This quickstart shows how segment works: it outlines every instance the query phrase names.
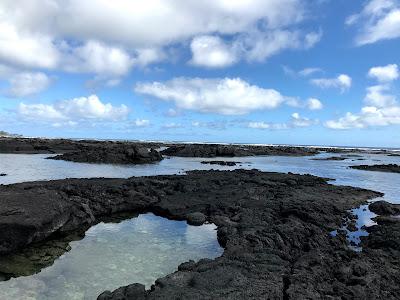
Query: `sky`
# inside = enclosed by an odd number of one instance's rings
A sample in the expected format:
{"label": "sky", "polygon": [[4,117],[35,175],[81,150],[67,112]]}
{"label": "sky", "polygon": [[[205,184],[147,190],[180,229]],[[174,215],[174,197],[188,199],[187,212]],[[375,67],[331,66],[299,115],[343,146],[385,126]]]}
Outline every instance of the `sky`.
{"label": "sky", "polygon": [[85,138],[277,144],[400,147],[400,0],[158,0],[0,0],[0,130],[27,136]]}

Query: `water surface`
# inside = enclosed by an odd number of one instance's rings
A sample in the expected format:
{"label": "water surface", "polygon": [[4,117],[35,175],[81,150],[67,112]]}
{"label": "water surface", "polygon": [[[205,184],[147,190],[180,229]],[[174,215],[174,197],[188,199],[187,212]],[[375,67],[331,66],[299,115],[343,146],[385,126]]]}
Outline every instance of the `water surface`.
{"label": "water surface", "polygon": [[26,300],[30,299],[45,300],[96,299],[99,294],[105,290],[113,290],[119,287],[136,282],[144,284],[148,288],[154,283],[157,278],[163,277],[177,270],[178,265],[191,259],[197,261],[202,258],[215,258],[221,255],[223,251],[217,242],[216,226],[212,224],[207,224],[200,226],[191,226],[181,221],[172,221],[150,214],[144,214],[135,218],[117,223],[101,223],[89,229],[82,240],[70,243],[71,251],[67,252],[55,261],[53,265],[32,276],[14,278],[0,283],[0,299],[6,300],[10,299]]}

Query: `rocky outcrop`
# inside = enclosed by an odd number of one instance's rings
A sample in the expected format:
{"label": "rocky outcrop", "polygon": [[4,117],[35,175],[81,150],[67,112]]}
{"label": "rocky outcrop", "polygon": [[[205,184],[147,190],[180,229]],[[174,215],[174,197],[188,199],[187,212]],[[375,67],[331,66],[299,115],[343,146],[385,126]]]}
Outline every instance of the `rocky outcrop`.
{"label": "rocky outcrop", "polygon": [[51,139],[31,138],[0,138],[0,153],[32,154],[43,154],[64,153],[78,151],[86,148],[103,147],[134,146],[144,148],[144,147],[151,148],[156,148],[160,145],[156,143],[110,141],[88,140]]}
{"label": "rocky outcrop", "polygon": [[[151,290],[145,290],[143,285],[133,284],[113,292],[108,291],[99,296],[100,300],[122,299],[397,299],[400,294],[400,258],[398,245],[399,231],[393,230],[394,223],[374,226],[370,229],[371,235],[363,240],[363,252],[357,253],[350,249],[344,235],[331,236],[329,232],[341,227],[348,210],[382,194],[356,188],[329,185],[324,179],[308,175],[265,173],[254,170],[237,170],[232,172],[212,171],[193,171],[184,176],[174,175],[124,179],[71,179],[47,182],[24,183],[0,187],[0,250],[3,256],[18,249],[34,247],[36,242],[66,235],[80,230],[121,212],[151,212],[174,220],[187,220],[195,225],[210,221],[218,226],[218,241],[224,248],[224,254],[215,260],[205,259],[195,262],[191,261],[180,265],[177,272],[157,280]],[[386,239],[394,243],[379,243]]]}
{"label": "rocky outcrop", "polygon": [[182,144],[178,145],[172,145],[168,148],[160,152],[164,155],[183,157],[238,157],[259,155],[280,156],[309,156],[318,154],[319,152],[311,148],[301,147],[279,146],[272,146],[230,145],[208,144]]}
{"label": "rocky outcrop", "polygon": [[395,173],[400,173],[400,166],[395,164],[388,164],[386,165],[366,165],[350,166],[350,168],[354,169],[370,171],[386,172]]}
{"label": "rocky outcrop", "polygon": [[400,205],[392,204],[389,203],[384,201],[378,201],[371,203],[369,206],[370,211],[371,211],[381,216],[393,216],[400,215]]}
{"label": "rocky outcrop", "polygon": [[118,145],[109,145],[107,146],[101,145],[94,147],[93,146],[85,147],[78,151],[70,152],[55,156],[56,157],[49,157],[48,159],[71,161],[75,162],[94,163],[121,164],[141,164],[157,162],[162,160],[162,155],[156,150],[137,146],[120,144]]}

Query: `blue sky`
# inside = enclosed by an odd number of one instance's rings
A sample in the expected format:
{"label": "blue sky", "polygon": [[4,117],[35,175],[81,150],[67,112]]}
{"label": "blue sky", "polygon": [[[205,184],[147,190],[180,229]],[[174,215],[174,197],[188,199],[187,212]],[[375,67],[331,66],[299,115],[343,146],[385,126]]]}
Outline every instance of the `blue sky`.
{"label": "blue sky", "polygon": [[399,59],[400,47],[400,0],[368,0],[364,1],[326,0],[303,1],[297,0],[207,0],[203,1],[161,0],[89,0],[85,1],[71,0],[2,0],[0,7],[0,130],[32,136],[226,142],[400,147]]}

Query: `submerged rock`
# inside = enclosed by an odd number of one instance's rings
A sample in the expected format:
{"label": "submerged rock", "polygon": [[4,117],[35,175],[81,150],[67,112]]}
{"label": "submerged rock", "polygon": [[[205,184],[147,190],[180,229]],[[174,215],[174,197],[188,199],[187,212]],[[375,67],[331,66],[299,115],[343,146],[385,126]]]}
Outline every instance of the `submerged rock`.
{"label": "submerged rock", "polygon": [[201,164],[219,165],[224,166],[237,166],[235,165],[240,164],[240,162],[228,161],[202,161]]}
{"label": "submerged rock", "polygon": [[400,166],[395,164],[388,164],[386,165],[366,165],[350,166],[350,168],[354,169],[370,171],[387,172],[396,173],[400,173]]}
{"label": "submerged rock", "polygon": [[343,161],[349,159],[349,157],[345,157],[341,156],[342,157],[335,157],[319,158],[314,158],[311,160],[322,161]]}
{"label": "submerged rock", "polygon": [[170,219],[203,221],[205,219],[216,224],[218,229],[218,241],[224,249],[224,255],[213,260],[208,259],[182,264],[176,272],[156,281],[151,290],[145,291],[142,285],[132,285],[103,293],[98,299],[104,300],[119,299],[397,299],[400,294],[400,258],[398,244],[400,233],[394,222],[382,223],[369,229],[371,235],[363,239],[363,253],[353,253],[343,235],[332,237],[330,232],[342,227],[344,218],[348,216],[348,210],[382,194],[362,189],[328,184],[325,179],[307,175],[268,173],[252,170],[236,170],[231,172],[215,171],[193,171],[184,176],[175,175],[122,179],[70,179],[45,182],[37,182],[0,186],[0,250],[2,255],[23,249],[32,243],[50,239],[86,228],[120,212],[151,212]]}

